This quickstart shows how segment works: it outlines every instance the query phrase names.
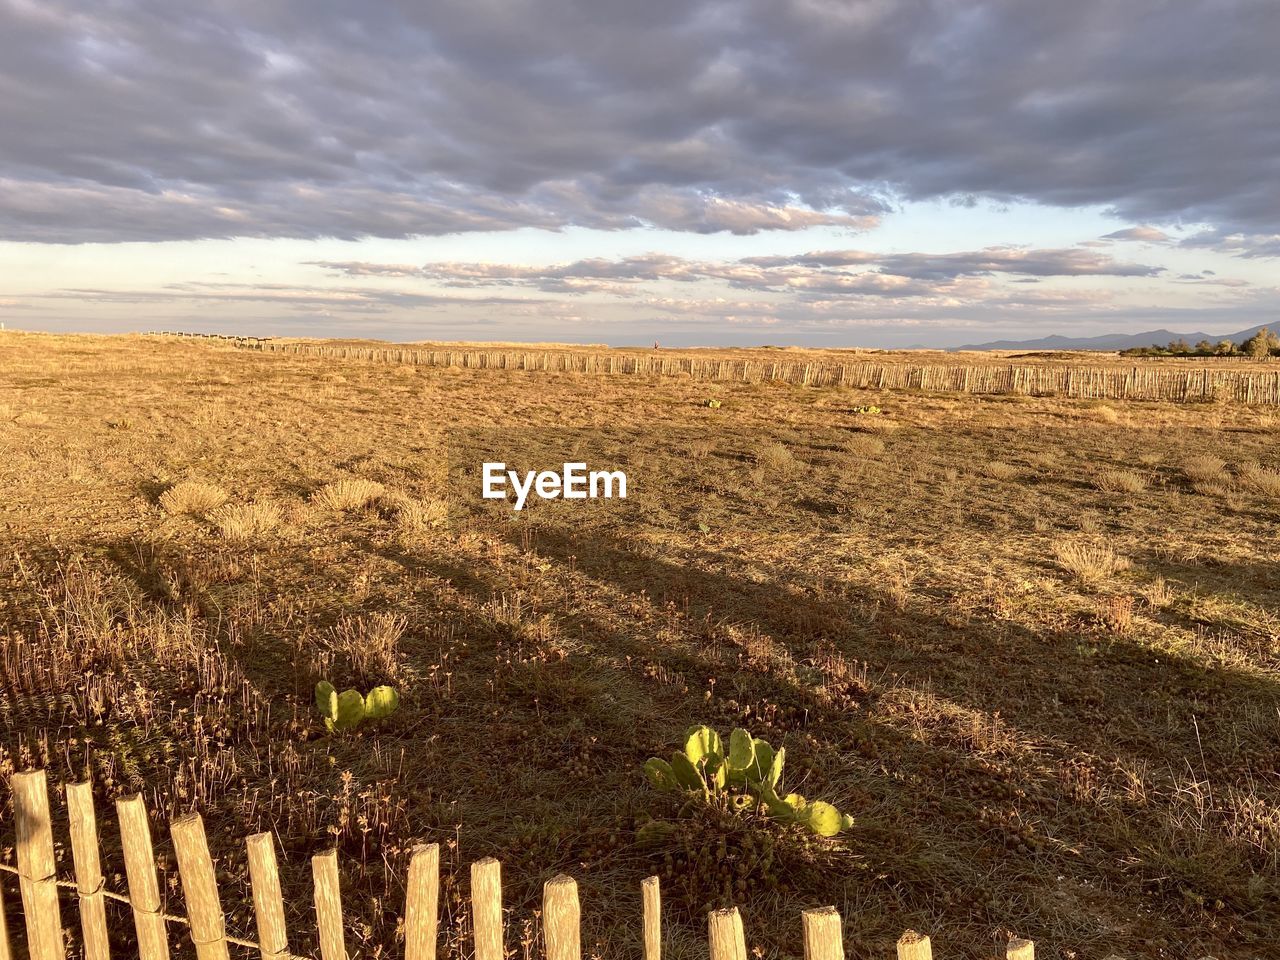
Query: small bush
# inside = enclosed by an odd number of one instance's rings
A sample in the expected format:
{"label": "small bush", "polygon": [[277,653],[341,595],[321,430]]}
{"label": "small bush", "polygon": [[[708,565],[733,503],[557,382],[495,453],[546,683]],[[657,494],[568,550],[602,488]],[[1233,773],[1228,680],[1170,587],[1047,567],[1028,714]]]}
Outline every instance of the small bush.
{"label": "small bush", "polygon": [[1225,469],[1226,463],[1218,457],[1206,454],[1189,457],[1183,464],[1183,471],[1187,478],[1194,483],[1220,481],[1226,477]]}
{"label": "small bush", "polygon": [[355,510],[365,506],[385,494],[385,489],[382,484],[362,478],[348,478],[326,485],[312,495],[311,502],[316,505],[330,510],[341,511]]}
{"label": "small bush", "polygon": [[1006,481],[1011,480],[1017,477],[1019,473],[1019,469],[1015,466],[1001,461],[992,461],[986,465],[983,471],[988,478],[999,481]]}
{"label": "small bush", "polygon": [[1135,494],[1143,492],[1147,485],[1146,479],[1140,475],[1129,471],[1119,470],[1106,470],[1099,473],[1094,480],[1095,487],[1104,492]]}
{"label": "small bush", "polygon": [[48,416],[38,411],[25,411],[13,418],[13,422],[19,426],[40,428],[47,426],[50,422]]}
{"label": "small bush", "polygon": [[1239,466],[1236,472],[1239,483],[1245,488],[1270,497],[1280,497],[1280,472],[1273,471],[1252,463],[1246,463]]}
{"label": "small bush", "polygon": [[224,539],[236,542],[245,542],[257,539],[275,529],[283,519],[283,511],[279,505],[268,501],[253,502],[255,503],[227,505],[213,512],[208,518]]}
{"label": "small bush", "polygon": [[448,521],[448,507],[446,502],[438,500],[423,501],[406,498],[397,501],[395,507],[395,517],[397,525],[406,532],[418,532],[442,526]]}
{"label": "small bush", "polygon": [[1067,542],[1059,544],[1055,547],[1055,560],[1060,568],[1073,575],[1083,583],[1095,583],[1131,567],[1129,560],[1118,555],[1110,545],[1105,543]]}
{"label": "small bush", "polygon": [[843,444],[844,448],[847,452],[860,457],[870,457],[877,456],[883,453],[885,449],[884,442],[877,437],[865,434],[853,434],[846,439]]}
{"label": "small bush", "polygon": [[781,443],[770,443],[763,447],[757,454],[757,463],[767,471],[778,473],[789,473],[795,466],[795,459],[789,449]]}
{"label": "small bush", "polygon": [[174,485],[160,496],[159,503],[166,512],[172,515],[203,515],[212,512],[225,504],[229,495],[223,490],[215,485],[198,481],[188,480]]}

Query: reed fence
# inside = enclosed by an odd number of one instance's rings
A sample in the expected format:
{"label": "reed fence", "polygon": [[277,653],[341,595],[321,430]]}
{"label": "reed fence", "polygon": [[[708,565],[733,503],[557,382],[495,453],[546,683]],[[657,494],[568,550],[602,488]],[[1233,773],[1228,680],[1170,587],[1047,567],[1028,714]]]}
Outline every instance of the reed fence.
{"label": "reed fence", "polygon": [[[69,893],[78,904],[81,934],[79,948],[83,960],[110,960],[108,901],[132,913],[135,949],[126,955],[144,960],[169,960],[171,925],[185,928],[198,960],[229,960],[231,945],[257,951],[263,960],[305,960],[290,951],[274,839],[270,832],[247,837],[245,848],[258,940],[233,937],[227,930],[214,865],[201,817],[195,813],[178,816],[168,826],[185,902],[186,916],[164,912],[150,819],[140,794],[115,801],[127,889],[124,894],[108,890],[100,857],[99,836],[91,783],[67,784],[64,796],[75,879],[59,879],[55,854],[54,826],[45,772],[36,769],[10,777],[16,837],[16,865],[0,862],[0,878],[16,874],[29,960],[66,960],[68,945],[59,894]],[[440,854],[438,844],[423,844],[411,851],[405,879],[404,960],[436,960],[439,930]],[[470,909],[475,960],[506,960],[500,862],[488,857],[470,865]],[[546,960],[581,960],[580,907],[576,880],[560,874],[544,884],[541,920]],[[313,903],[320,960],[347,960],[337,851],[331,850],[312,856]],[[803,911],[801,926],[804,960],[844,960],[842,918],[832,906]],[[707,929],[709,960],[747,960],[743,921],[737,907],[710,912]],[[644,960],[661,960],[663,939],[659,878],[654,875],[641,882],[641,950]],[[930,937],[907,931],[896,945],[898,960],[932,960]],[[4,884],[0,882],[0,960],[15,957],[6,919]],[[1007,945],[1007,958],[1034,960],[1034,943],[1015,939]]]}
{"label": "reed fence", "polygon": [[1252,404],[1280,405],[1280,372],[1199,367],[1073,365],[849,363],[699,357],[695,355],[494,350],[461,350],[344,346],[264,340],[236,340],[235,347],[265,352],[404,365],[497,370],[541,371],[612,375],[685,376],[701,381],[776,382],[806,386],[844,386],[862,389],[1054,396],[1076,399],[1192,402],[1220,400]]}

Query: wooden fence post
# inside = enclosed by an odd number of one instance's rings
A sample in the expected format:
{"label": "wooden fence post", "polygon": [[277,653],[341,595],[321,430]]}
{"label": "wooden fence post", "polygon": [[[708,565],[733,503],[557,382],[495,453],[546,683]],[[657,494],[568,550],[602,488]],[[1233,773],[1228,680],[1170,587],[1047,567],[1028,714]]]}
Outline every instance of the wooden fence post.
{"label": "wooden fence post", "polygon": [[842,927],[840,915],[833,906],[823,907],[802,912],[803,944],[805,960],[844,960]]}
{"label": "wooden fence post", "polygon": [[1034,950],[1034,944],[1032,941],[1019,938],[1015,938],[1009,942],[1006,951],[1006,956],[1007,960],[1034,960],[1035,955]]}
{"label": "wooden fence post", "polygon": [[170,822],[170,834],[175,850],[190,926],[190,937],[195,947],[198,960],[229,960],[225,924],[212,860],[202,819],[198,813],[191,813]]}
{"label": "wooden fence post", "polygon": [[471,864],[471,895],[475,960],[505,960],[503,933],[501,871],[500,862],[493,858],[486,858]]}
{"label": "wooden fence post", "polygon": [[16,824],[19,884],[27,933],[28,951],[32,960],[64,960],[65,954],[56,881],[56,865],[45,771],[33,770],[13,775],[10,781]]}
{"label": "wooden fence post", "polygon": [[643,921],[644,960],[661,960],[661,910],[660,881],[658,876],[651,876],[642,881]]}
{"label": "wooden fence post", "polygon": [[165,922],[161,914],[161,901],[147,812],[141,793],[116,800],[116,806],[126,870],[127,887],[137,935],[140,960],[168,960],[169,952]]}
{"label": "wooden fence post", "polygon": [[897,954],[898,960],[932,960],[930,937],[920,934],[913,930],[908,930],[902,935],[897,943]]}
{"label": "wooden fence post", "polygon": [[743,926],[738,909],[736,907],[712,911],[708,917],[708,935],[710,960],[746,960],[746,950]]}
{"label": "wooden fence post", "polygon": [[67,784],[66,795],[70,828],[70,834],[82,932],[84,960],[109,960],[109,950],[104,896],[105,882],[101,869],[99,844],[91,782]]}
{"label": "wooden fence post", "polygon": [[3,883],[0,881],[0,960],[12,960],[6,916],[5,900],[3,887]]}
{"label": "wooden fence post", "polygon": [[248,862],[260,952],[263,960],[267,960],[287,952],[288,948],[282,896],[274,845],[273,835],[268,831],[247,837],[246,843]]}
{"label": "wooden fence post", "polygon": [[314,899],[322,960],[347,960],[344,935],[336,849],[312,856]]}
{"label": "wooden fence post", "polygon": [[546,960],[581,960],[580,931],[580,906],[576,881],[567,875],[561,874],[547,881],[544,887],[543,912],[542,916],[545,945]]}
{"label": "wooden fence post", "polygon": [[406,896],[406,933],[405,960],[435,960],[438,939],[439,849],[438,843],[414,847],[409,864]]}

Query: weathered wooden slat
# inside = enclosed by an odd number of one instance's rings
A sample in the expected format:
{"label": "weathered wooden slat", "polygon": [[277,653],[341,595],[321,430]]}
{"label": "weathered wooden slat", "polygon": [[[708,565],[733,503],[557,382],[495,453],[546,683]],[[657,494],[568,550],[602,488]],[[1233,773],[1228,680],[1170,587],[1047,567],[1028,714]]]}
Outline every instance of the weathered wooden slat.
{"label": "weathered wooden slat", "polygon": [[248,836],[246,845],[259,948],[262,960],[270,960],[288,951],[287,935],[282,896],[273,836],[269,831]]}
{"label": "weathered wooden slat", "polygon": [[175,849],[190,927],[190,936],[196,950],[198,960],[229,960],[225,924],[212,860],[202,819],[199,814],[192,813],[171,821],[170,834]]}
{"label": "weathered wooden slat", "polygon": [[406,960],[436,960],[438,937],[439,897],[439,845],[433,844],[415,846],[411,856],[408,872],[406,896],[405,935],[406,939],[405,954]]}
{"label": "weathered wooden slat", "polygon": [[12,792],[16,825],[19,885],[27,934],[27,945],[31,960],[65,960],[65,951],[56,881],[56,865],[45,771],[28,771],[12,775],[10,783]]}
{"label": "weathered wooden slat", "polygon": [[475,960],[505,960],[502,908],[501,871],[500,863],[494,858],[486,858],[471,864],[471,897]]}
{"label": "weathered wooden slat", "polygon": [[161,915],[162,905],[147,811],[141,793],[117,800],[116,807],[120,830],[129,896],[138,942],[139,960],[168,960],[169,950],[165,921]]}
{"label": "weathered wooden slat", "polygon": [[746,960],[747,955],[742,921],[738,909],[734,907],[710,912],[708,919],[708,939],[710,960]]}
{"label": "weathered wooden slat", "polygon": [[897,954],[898,960],[932,960],[930,937],[920,934],[913,930],[908,930],[902,935],[897,943]]}
{"label": "weathered wooden slat", "polygon": [[342,914],[339,877],[336,849],[312,856],[312,864],[315,908],[322,960],[347,960]]}
{"label": "weathered wooden slat", "polygon": [[580,906],[576,881],[567,875],[561,874],[547,881],[544,886],[543,912],[542,917],[546,956],[547,960],[581,960]]}
{"label": "weathered wooden slat", "polygon": [[109,960],[109,946],[104,892],[105,882],[100,863],[100,850],[91,782],[68,784],[66,792],[72,850],[81,924],[84,960]]}
{"label": "weathered wooden slat", "polygon": [[659,877],[651,876],[642,881],[643,925],[644,960],[661,960],[661,898]]}
{"label": "weathered wooden slat", "polygon": [[833,906],[803,911],[802,916],[803,947],[805,960],[844,960],[842,925],[840,915]]}

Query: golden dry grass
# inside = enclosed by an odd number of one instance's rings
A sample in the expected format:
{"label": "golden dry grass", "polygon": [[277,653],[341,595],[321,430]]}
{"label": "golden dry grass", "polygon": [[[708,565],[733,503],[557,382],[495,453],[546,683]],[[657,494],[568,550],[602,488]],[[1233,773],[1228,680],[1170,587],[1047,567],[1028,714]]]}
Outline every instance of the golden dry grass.
{"label": "golden dry grass", "polygon": [[337,511],[355,510],[366,506],[383,495],[386,488],[380,483],[362,478],[349,478],[326,484],[311,497],[312,503],[322,508]]}
{"label": "golden dry grass", "polygon": [[[639,881],[662,875],[670,960],[705,956],[705,907],[735,900],[745,911],[748,948],[771,960],[795,956],[799,910],[832,902],[843,909],[850,960],[890,956],[903,928],[926,930],[951,957],[988,958],[1011,932],[1035,939],[1047,956],[1266,957],[1279,924],[1280,575],[1275,540],[1280,504],[1256,483],[1280,465],[1275,411],[1214,404],[1088,404],[1056,398],[957,397],[718,383],[719,410],[706,408],[707,385],[695,381],[423,368],[410,377],[370,363],[254,355],[202,343],[0,334],[0,407],[44,414],[39,430],[0,416],[0,684],[0,768],[47,767],[55,781],[92,778],[101,810],[138,789],[154,801],[160,850],[169,813],[198,808],[207,822],[231,934],[254,935],[241,838],[264,829],[279,837],[293,951],[315,951],[306,858],[332,845],[340,849],[348,949],[365,957],[398,955],[404,861],[417,842],[442,843],[441,960],[468,958],[467,865],[485,854],[502,859],[510,946],[535,949],[542,882],[562,870],[578,878],[585,908],[584,952],[608,960],[634,956]],[[788,749],[787,787],[834,802],[859,820],[847,839],[819,844],[732,818],[696,813],[669,845],[642,842],[646,818],[675,819],[681,806],[647,788],[638,767],[696,722],[745,726]],[[636,488],[628,502],[539,505],[520,516],[476,503],[474,461],[495,449],[625,464]],[[364,688],[393,678],[404,699],[396,717],[347,737],[330,737],[315,719],[310,690],[319,677]],[[175,477],[199,476],[236,496],[201,521],[175,520],[157,503]],[[229,540],[218,520],[267,502],[281,510],[275,529]],[[381,486],[380,494],[334,498],[353,507],[320,507],[321,490],[343,479]],[[1119,496],[1092,483],[1105,470],[1147,477],[1141,496]],[[1228,483],[1228,497],[1197,496],[1191,483]],[[752,860],[764,834],[773,840],[771,867]],[[178,876],[166,858],[160,883],[177,900]],[[110,885],[118,889],[118,850],[105,850]],[[994,460],[1016,467],[1005,479],[981,471]],[[1217,467],[1193,477],[1187,465],[1212,457]]]}
{"label": "golden dry grass", "polygon": [[205,515],[223,506],[229,497],[226,491],[211,483],[189,480],[185,480],[174,485],[162,493],[159,498],[159,504],[170,515]]}

